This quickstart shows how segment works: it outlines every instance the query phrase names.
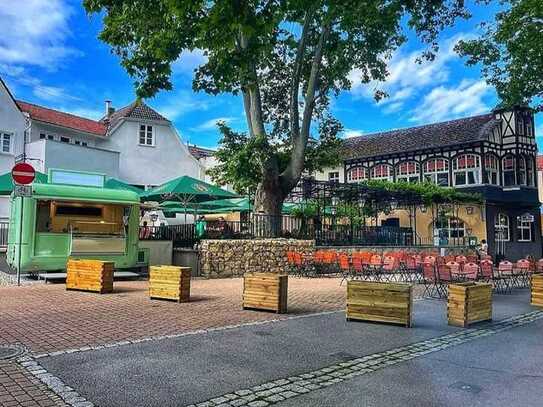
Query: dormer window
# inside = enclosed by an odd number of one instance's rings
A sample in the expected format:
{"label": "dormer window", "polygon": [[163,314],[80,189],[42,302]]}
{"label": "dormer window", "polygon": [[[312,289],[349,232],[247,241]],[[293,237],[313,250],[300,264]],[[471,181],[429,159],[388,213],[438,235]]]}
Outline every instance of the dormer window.
{"label": "dormer window", "polygon": [[154,146],[154,136],[153,127],[150,125],[140,125],[139,134],[139,144],[141,145],[150,146]]}

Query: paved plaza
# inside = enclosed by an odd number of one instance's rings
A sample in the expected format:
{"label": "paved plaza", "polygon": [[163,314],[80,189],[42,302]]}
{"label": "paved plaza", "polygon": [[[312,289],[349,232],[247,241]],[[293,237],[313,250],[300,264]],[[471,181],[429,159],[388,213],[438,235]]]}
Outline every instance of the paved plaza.
{"label": "paved plaza", "polygon": [[465,405],[498,406],[539,406],[543,395],[543,311],[530,307],[528,290],[514,290],[512,295],[494,295],[494,321],[464,329],[447,326],[445,301],[418,298],[414,305],[414,328],[409,329],[382,324],[345,321],[345,285],[335,278],[307,279],[290,278],[289,283],[289,314],[282,315],[241,309],[242,280],[238,279],[212,280],[193,280],[192,285],[193,302],[181,304],[147,299],[147,282],[118,282],[114,294],[100,295],[65,290],[63,284],[0,288],[0,343],[26,346],[28,354],[16,360],[0,362],[0,406],[7,406],[176,406],[307,406],[456,406]]}

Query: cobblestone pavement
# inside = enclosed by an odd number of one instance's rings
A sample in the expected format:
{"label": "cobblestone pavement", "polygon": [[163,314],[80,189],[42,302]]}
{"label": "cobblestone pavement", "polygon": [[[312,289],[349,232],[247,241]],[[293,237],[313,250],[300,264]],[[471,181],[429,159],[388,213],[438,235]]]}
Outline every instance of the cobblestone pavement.
{"label": "cobblestone pavement", "polygon": [[[339,285],[340,280],[335,278],[315,279],[297,279],[291,278],[289,282],[289,315],[279,315],[263,312],[241,310],[242,279],[192,280],[192,302],[180,304],[173,302],[150,300],[147,295],[147,281],[115,282],[115,293],[105,295],[65,290],[64,284],[37,284],[21,287],[0,287],[0,344],[19,344],[24,346],[34,355],[122,344],[128,344],[132,341],[180,334],[206,329],[214,329],[226,326],[276,319],[284,319],[305,314],[340,309],[345,306],[345,284]],[[65,405],[58,397],[15,362],[0,362],[0,406],[40,406]],[[64,390],[71,394],[69,388]]]}
{"label": "cobblestone pavement", "polygon": [[174,302],[149,300],[146,281],[115,282],[115,293],[102,295],[66,290],[63,284],[36,285],[24,287],[0,287],[0,344],[18,343],[24,345],[34,353],[45,353],[88,346],[104,345],[131,339],[169,335],[204,329],[272,319],[284,319],[297,315],[342,309],[345,305],[345,283],[341,287],[337,278],[307,279],[291,278],[289,282],[288,315],[278,315],[266,312],[249,311],[241,309],[242,279],[196,280],[191,281],[191,302],[179,304]]}
{"label": "cobblestone pavement", "polygon": [[47,388],[40,380],[23,367],[16,363],[8,361],[0,361],[0,406],[5,407],[39,407],[62,406],[68,406],[63,402],[61,398]]}

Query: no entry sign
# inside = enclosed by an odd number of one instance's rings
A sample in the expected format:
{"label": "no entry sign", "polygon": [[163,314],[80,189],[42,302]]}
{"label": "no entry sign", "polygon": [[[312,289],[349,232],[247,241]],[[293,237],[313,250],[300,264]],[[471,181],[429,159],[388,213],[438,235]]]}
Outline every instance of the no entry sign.
{"label": "no entry sign", "polygon": [[11,172],[13,180],[16,184],[25,185],[30,184],[34,181],[35,177],[35,170],[30,164],[26,163],[18,163],[13,167]]}

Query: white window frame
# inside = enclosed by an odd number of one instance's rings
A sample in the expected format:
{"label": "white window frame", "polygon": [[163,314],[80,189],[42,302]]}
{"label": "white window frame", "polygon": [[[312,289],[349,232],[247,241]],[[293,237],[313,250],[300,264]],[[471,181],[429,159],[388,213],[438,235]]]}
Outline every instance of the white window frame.
{"label": "white window frame", "polygon": [[523,157],[525,158],[526,168],[526,185],[529,186],[535,186],[535,181],[537,174],[534,170],[534,161],[532,157]]}
{"label": "white window frame", "polygon": [[[0,131],[0,152],[4,154],[13,154],[14,134],[13,132],[5,131]],[[5,135],[9,137],[9,144],[8,151],[4,151],[4,139]]]}
{"label": "white window frame", "polygon": [[[449,173],[449,161],[445,158],[437,157],[426,160],[423,164],[423,177],[424,181],[429,182],[442,186],[447,187],[451,185]],[[434,169],[429,171],[428,167],[430,162],[434,162],[436,163],[439,161],[443,161],[444,164],[442,169],[436,169],[437,165],[434,164]],[[447,179],[447,184],[443,185],[438,182],[439,175],[445,174]]]}
{"label": "white window frame", "polygon": [[[517,233],[519,237],[518,237],[517,241],[520,242],[532,242],[532,222],[527,222],[519,220],[517,220]],[[528,239],[525,239],[524,232],[525,234],[527,230],[528,234]]]}
{"label": "white window frame", "polygon": [[[380,163],[375,165],[370,169],[370,177],[371,179],[380,180],[393,181],[393,170],[391,165],[389,164],[384,163]],[[375,171],[377,167],[387,168],[387,175],[383,176],[384,175],[376,176],[375,175]]]}
{"label": "white window frame", "polygon": [[[517,185],[516,168],[516,157],[512,154],[506,154],[502,159],[502,185],[505,187],[513,186]],[[507,184],[505,180],[505,178],[508,173],[512,173],[513,175],[513,183],[511,184]],[[512,162],[512,169],[506,169],[505,164],[505,163],[508,158],[511,158]]]}
{"label": "white window frame", "polygon": [[[454,186],[466,186],[477,185],[481,184],[481,163],[480,156],[476,154],[470,153],[465,153],[457,156],[453,159],[452,164],[452,174],[453,172],[452,180]],[[464,174],[465,179],[466,183],[457,183],[457,175],[461,175],[459,174]],[[465,156],[465,167],[459,169],[459,160]],[[474,166],[468,166],[468,158],[474,158]],[[470,177],[470,173],[472,175],[474,182],[470,183],[469,181]]]}
{"label": "white window frame", "polygon": [[[435,222],[434,226],[436,230],[441,231],[446,231],[446,235],[447,239],[461,239],[466,237],[466,224],[462,219],[454,217],[447,217],[446,227],[439,228],[438,221]],[[451,235],[456,234],[456,237]]]}
{"label": "white window frame", "polygon": [[340,181],[340,175],[339,171],[330,171],[332,172],[328,172],[328,181],[330,182],[334,182],[339,183]]}
{"label": "white window frame", "polygon": [[347,172],[347,182],[350,183],[359,183],[363,181],[365,181],[369,179],[368,174],[368,169],[365,167],[356,167],[349,169]]}
{"label": "white window frame", "polygon": [[[495,240],[499,242],[510,242],[510,227],[509,216],[500,212],[496,214],[494,226],[495,226],[496,234]],[[497,230],[504,230],[503,239],[502,236]],[[506,227],[502,229],[503,225]]]}
{"label": "white window frame", "polygon": [[415,161],[406,161],[399,163],[396,167],[396,181],[411,183],[416,183],[420,181],[420,164]]}
{"label": "white window frame", "polygon": [[[496,155],[492,154],[487,154],[484,159],[485,169],[487,177],[487,183],[491,185],[500,185],[499,168],[499,159]],[[496,181],[494,183],[493,177]],[[490,164],[488,161],[486,160],[490,160]]]}
{"label": "white window frame", "polygon": [[[147,124],[140,124],[138,128],[138,142],[140,146],[144,146],[151,147],[155,146],[155,129],[153,125]],[[151,131],[151,142],[150,144],[148,143],[149,139],[149,128]],[[142,141],[142,130],[144,133],[144,143],[140,142]]]}
{"label": "white window frame", "polygon": [[530,118],[529,117],[526,123],[526,133],[528,137],[534,137],[533,126],[532,127],[532,122]]}

